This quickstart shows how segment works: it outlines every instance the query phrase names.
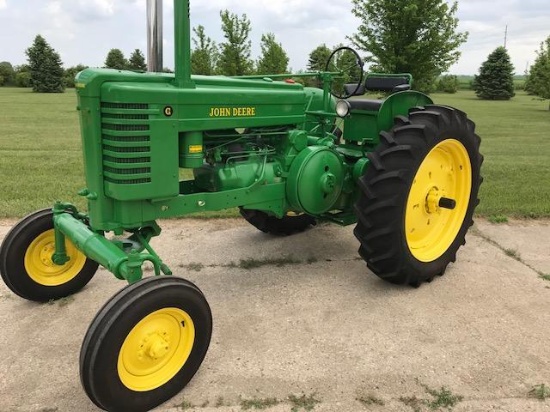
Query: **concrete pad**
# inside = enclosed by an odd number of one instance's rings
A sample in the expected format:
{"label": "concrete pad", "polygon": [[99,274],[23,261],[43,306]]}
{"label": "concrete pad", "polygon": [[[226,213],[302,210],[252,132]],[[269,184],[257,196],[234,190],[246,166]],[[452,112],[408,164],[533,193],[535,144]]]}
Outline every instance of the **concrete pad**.
{"label": "concrete pad", "polygon": [[[534,271],[479,236],[472,234],[445,275],[417,289],[386,284],[371,273],[357,256],[358,244],[349,228],[322,224],[302,234],[284,238],[267,236],[240,220],[183,220],[162,222],[163,234],[153,242],[154,247],[176,274],[194,281],[204,292],[213,310],[214,330],[210,349],[198,374],[182,392],[155,410],[176,412],[189,403],[198,411],[241,411],[240,399],[277,398],[283,402],[266,410],[273,412],[292,410],[289,394],[311,396],[320,401],[313,411],[413,411],[406,399],[434,400],[425,389],[439,390],[443,387],[464,398],[452,411],[550,411],[550,404],[527,397],[535,384],[550,384],[550,362],[547,349],[550,336],[550,283],[540,279]],[[79,384],[78,359],[82,339],[95,313],[124,284],[102,268],[83,291],[71,298],[49,304],[35,304],[17,298],[0,282],[0,412],[96,411]],[[302,262],[282,266],[268,265],[249,270],[223,265],[249,258],[292,258]],[[370,396],[385,404],[365,406],[356,399]],[[526,227],[510,225],[506,236],[516,238]],[[550,250],[550,239],[537,234],[542,250]],[[485,236],[491,233],[484,222],[477,227]],[[0,237],[6,234],[9,224],[0,223]],[[537,229],[546,234],[549,226],[543,222]],[[419,410],[430,410],[426,403],[418,402]]]}
{"label": "concrete pad", "polygon": [[550,274],[550,221],[546,220],[542,221],[518,220],[511,220],[510,222],[501,224],[493,224],[486,221],[481,221],[476,224],[479,229],[482,233],[495,241],[504,248],[516,252],[523,261],[535,269],[543,273]]}

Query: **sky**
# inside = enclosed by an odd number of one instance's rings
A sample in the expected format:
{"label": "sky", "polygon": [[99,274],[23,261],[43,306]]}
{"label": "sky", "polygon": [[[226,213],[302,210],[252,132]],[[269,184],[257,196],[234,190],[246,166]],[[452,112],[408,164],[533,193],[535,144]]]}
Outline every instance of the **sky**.
{"label": "sky", "polygon": [[[81,64],[101,68],[110,48],[120,48],[128,58],[135,48],[141,49],[146,55],[146,0],[0,0],[0,61],[8,61],[14,65],[26,63],[25,49],[31,45],[35,36],[40,33],[60,55],[65,67]],[[272,32],[286,51],[290,59],[289,66],[295,71],[306,68],[309,53],[322,43],[332,47],[340,43],[350,45],[346,37],[356,33],[360,21],[351,14],[352,0],[191,0],[191,26],[203,25],[207,35],[219,43],[223,41],[219,12],[226,9],[239,15],[245,13],[251,21],[252,56],[256,61],[260,53],[260,38],[263,33]],[[540,43],[550,35],[550,0],[458,0],[459,31],[469,31],[468,41],[460,47],[461,59],[448,70],[453,74],[474,74],[495,48],[504,44],[505,30],[507,25],[507,48],[517,74],[523,74],[529,64],[533,63]],[[173,68],[173,1],[164,1],[164,66]]]}

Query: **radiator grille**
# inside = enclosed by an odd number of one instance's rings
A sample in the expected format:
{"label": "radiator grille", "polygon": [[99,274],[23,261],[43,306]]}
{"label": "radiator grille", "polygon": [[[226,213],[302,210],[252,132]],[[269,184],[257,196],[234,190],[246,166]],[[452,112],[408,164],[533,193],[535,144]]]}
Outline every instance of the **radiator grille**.
{"label": "radiator grille", "polygon": [[105,181],[119,185],[135,185],[151,182],[151,148],[150,144],[149,105],[140,103],[120,103],[102,102],[101,107],[102,147],[103,153],[103,172]]}

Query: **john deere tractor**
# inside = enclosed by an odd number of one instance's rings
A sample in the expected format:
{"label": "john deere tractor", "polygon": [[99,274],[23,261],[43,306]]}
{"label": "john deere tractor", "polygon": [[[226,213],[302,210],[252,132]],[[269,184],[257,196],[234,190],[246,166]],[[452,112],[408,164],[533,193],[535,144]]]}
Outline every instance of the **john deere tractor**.
{"label": "john deere tractor", "polygon": [[[344,225],[355,224],[354,233],[359,242],[359,253],[373,273],[388,282],[416,286],[442,275],[464,241],[478,200],[482,159],[474,124],[461,110],[434,104],[428,96],[410,89],[413,78],[407,74],[363,76],[363,64],[355,51],[346,47],[336,50],[321,72],[267,76],[232,77],[191,75],[189,0],[175,0],[175,74],[98,69],[86,69],[77,75],[76,82],[87,187],[78,193],[87,199],[87,212],[80,211],[72,204],[59,202],[24,218],[7,234],[0,249],[0,271],[5,284],[21,298],[41,302],[68,296],[86,286],[100,265],[128,284],[99,310],[83,341],[80,357],[80,376],[85,392],[98,407],[110,411],[142,411],[151,409],[178,393],[194,376],[207,352],[212,332],[212,316],[207,300],[197,286],[175,275],[152,248],[149,241],[162,232],[156,221],[199,212],[238,208],[244,219],[261,231],[275,235],[288,235],[303,231],[321,221]],[[152,264],[155,276],[142,280],[144,262]],[[321,87],[304,87],[298,80],[307,77]],[[365,98],[364,91],[382,94],[382,99]],[[182,169],[192,170],[191,178],[180,179]],[[355,72],[352,82],[342,80]]]}

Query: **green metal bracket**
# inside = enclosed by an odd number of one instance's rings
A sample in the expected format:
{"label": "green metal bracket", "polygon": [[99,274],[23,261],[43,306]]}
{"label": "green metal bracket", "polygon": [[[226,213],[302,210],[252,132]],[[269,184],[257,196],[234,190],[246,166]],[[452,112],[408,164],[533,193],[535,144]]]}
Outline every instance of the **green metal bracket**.
{"label": "green metal bracket", "polygon": [[137,250],[124,251],[122,242],[118,240],[109,240],[101,233],[93,232],[86,223],[86,215],[79,213],[73,205],[57,203],[54,206],[54,219],[55,241],[56,250],[52,258],[56,264],[64,264],[69,260],[65,248],[65,238],[70,239],[75,246],[90,259],[94,260],[112,272],[117,278],[127,280],[130,284],[139,280],[143,277],[142,265],[146,260],[152,263],[157,276],[161,274],[172,275],[171,270],[162,261],[149,244],[148,238],[160,233],[160,228],[155,224],[145,229],[144,233],[137,231],[131,236],[132,240],[137,240],[148,253],[143,253]]}

